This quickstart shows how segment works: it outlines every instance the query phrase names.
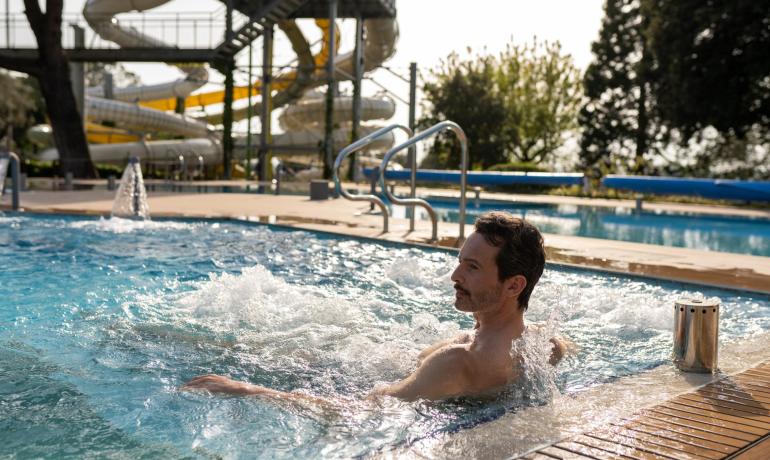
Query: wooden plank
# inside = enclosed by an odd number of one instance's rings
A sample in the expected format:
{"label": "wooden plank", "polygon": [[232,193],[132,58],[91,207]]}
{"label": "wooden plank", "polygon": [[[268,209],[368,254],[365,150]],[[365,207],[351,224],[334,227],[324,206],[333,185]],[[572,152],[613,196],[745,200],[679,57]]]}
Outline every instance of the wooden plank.
{"label": "wooden plank", "polygon": [[689,394],[680,395],[679,398],[710,405],[721,408],[744,412],[754,417],[760,417],[764,418],[766,422],[770,423],[770,411],[763,408],[752,405],[744,404],[740,402],[726,400],[707,396],[696,393],[687,393]]}
{"label": "wooden plank", "polygon": [[770,414],[770,403],[759,401],[744,394],[745,397],[737,396],[724,391],[700,389],[692,394],[716,401],[731,403],[749,407],[755,410],[761,411],[765,414]]}
{"label": "wooden plank", "polygon": [[764,385],[766,386],[770,386],[770,376],[763,371],[749,370],[740,374],[741,376],[754,379],[756,380],[758,384]]}
{"label": "wooden plank", "polygon": [[648,444],[669,448],[687,455],[691,455],[700,458],[704,458],[712,460],[718,460],[724,457],[723,453],[706,448],[701,447],[688,443],[675,440],[659,434],[646,432],[633,427],[624,427],[612,423],[604,428],[609,431],[626,436],[632,436],[635,440],[644,442]]}
{"label": "wooden plank", "polygon": [[742,390],[747,391],[755,392],[759,393],[764,396],[770,396],[770,389],[760,386],[755,386],[752,382],[748,382],[741,380],[733,380],[732,383],[739,386]]}
{"label": "wooden plank", "polygon": [[736,398],[741,400],[752,401],[770,407],[770,396],[763,396],[762,394],[732,389],[728,387],[711,386],[709,387],[705,387],[697,390],[698,393],[704,394],[721,395],[727,397]]}
{"label": "wooden plank", "polygon": [[738,374],[739,375],[732,376],[731,380],[737,382],[741,384],[748,385],[755,387],[760,390],[766,392],[770,391],[770,383],[766,383],[762,381],[757,379],[750,375]]}
{"label": "wooden plank", "polygon": [[721,434],[717,434],[714,430],[697,428],[690,425],[674,423],[658,417],[647,416],[630,419],[626,419],[626,421],[638,423],[660,429],[667,429],[677,433],[689,436],[696,439],[706,440],[715,443],[732,448],[732,451],[742,448],[748,444],[748,441],[737,439]]}
{"label": "wooden plank", "polygon": [[600,460],[609,460],[624,459],[620,455],[608,452],[594,447],[590,447],[573,441],[568,440],[555,443],[554,447],[588,456]]}
{"label": "wooden plank", "polygon": [[644,420],[634,421],[623,420],[616,423],[616,426],[626,427],[637,431],[641,431],[651,435],[655,435],[714,451],[724,455],[732,453],[738,450],[737,447],[726,444],[720,443],[701,434],[691,432],[683,432],[678,430],[674,427],[670,427],[652,422],[645,422]]}
{"label": "wooden plank", "polygon": [[770,382],[770,369],[758,368],[751,368],[753,369],[748,369],[740,374],[744,374],[755,375],[759,377],[764,378],[764,380]]}
{"label": "wooden plank", "polygon": [[700,456],[646,441],[638,438],[633,435],[637,433],[628,434],[618,433],[606,427],[597,430],[585,433],[586,436],[592,437],[606,441],[615,443],[641,450],[677,460],[681,459],[686,460],[702,460],[705,458]]}
{"label": "wooden plank", "polygon": [[655,406],[655,411],[664,413],[716,426],[742,432],[749,435],[752,435],[755,439],[765,434],[766,430],[752,426],[720,419],[714,417],[708,413],[700,414],[690,412],[691,407],[678,407],[673,404],[670,406],[665,403]]}
{"label": "wooden plank", "polygon": [[761,442],[735,457],[734,456],[734,460],[767,460],[770,456],[770,436],[766,436]]}
{"label": "wooden plank", "polygon": [[667,460],[669,457],[659,455],[649,452],[642,451],[634,448],[617,444],[617,443],[606,441],[580,434],[572,437],[570,441],[597,448],[628,458],[639,460]]}
{"label": "wooden plank", "polygon": [[674,398],[665,403],[676,404],[717,413],[720,418],[731,417],[735,418],[737,423],[743,423],[770,431],[770,417],[751,413],[747,411],[714,405],[706,402],[698,401],[694,401],[682,395]]}
{"label": "wooden plank", "polygon": [[691,413],[722,420],[736,425],[734,426],[752,427],[758,430],[754,433],[760,436],[770,430],[770,424],[755,420],[745,417],[728,413],[724,410],[715,410],[706,405],[702,405],[699,408],[697,403],[676,401],[671,400],[661,404],[665,407],[668,407]]}
{"label": "wooden plank", "polygon": [[542,453],[553,457],[558,459],[565,460],[597,460],[593,457],[589,457],[576,453],[561,449],[554,446],[550,446],[545,448],[538,450],[538,453]]}
{"label": "wooden plank", "polygon": [[729,428],[725,425],[710,424],[707,419],[678,411],[657,406],[641,413],[650,417],[664,422],[686,427],[699,429],[705,431],[732,438],[745,443],[749,443],[755,441],[759,435]]}

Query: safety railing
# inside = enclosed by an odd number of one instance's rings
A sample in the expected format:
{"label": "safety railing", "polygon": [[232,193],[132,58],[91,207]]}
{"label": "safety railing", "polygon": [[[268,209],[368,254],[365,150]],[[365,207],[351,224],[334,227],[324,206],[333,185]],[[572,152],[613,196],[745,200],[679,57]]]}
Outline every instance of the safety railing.
{"label": "safety railing", "polygon": [[0,164],[0,186],[0,197],[2,193],[7,170],[5,169],[9,167],[11,176],[12,186],[12,195],[11,199],[12,205],[12,210],[17,211],[20,207],[20,203],[19,194],[21,186],[20,163],[19,157],[14,152],[4,152],[0,154],[0,161],[6,165]]}
{"label": "safety railing", "polygon": [[345,158],[349,155],[357,151],[362,149],[373,142],[378,138],[394,130],[399,129],[405,132],[410,138],[413,134],[411,129],[405,126],[398,124],[392,124],[388,126],[375,131],[342,149],[336,158],[333,170],[333,178],[335,185],[338,194],[351,201],[366,201],[377,205],[380,209],[383,216],[383,232],[387,233],[389,229],[388,217],[389,217],[388,209],[382,200],[374,194],[367,194],[353,195],[346,191],[341,185],[339,174],[339,170]]}
{"label": "safety railing", "polygon": [[[461,189],[458,244],[464,242],[464,231],[466,207],[466,194],[468,161],[467,138],[461,127],[452,121],[443,121],[411,137],[406,141],[394,147],[384,155],[380,168],[380,183],[386,197],[395,204],[409,206],[419,206],[424,208],[431,217],[432,225],[432,241],[438,241],[438,221],[436,212],[427,201],[417,198],[402,199],[395,196],[386,188],[385,173],[388,163],[395,154],[445,130],[450,130],[456,135],[461,145],[461,176],[460,185]],[[410,177],[414,180],[414,170]]]}

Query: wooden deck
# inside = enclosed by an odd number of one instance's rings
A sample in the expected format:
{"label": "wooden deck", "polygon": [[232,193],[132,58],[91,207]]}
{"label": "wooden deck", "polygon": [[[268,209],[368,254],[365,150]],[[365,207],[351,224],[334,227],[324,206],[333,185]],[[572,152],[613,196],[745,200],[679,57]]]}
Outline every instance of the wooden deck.
{"label": "wooden deck", "polygon": [[646,460],[711,459],[770,460],[770,361],[759,366],[708,384],[694,391],[680,395],[661,404],[641,410],[629,417],[615,421],[606,426],[576,435],[526,454],[518,458],[531,460],[576,459],[633,459]]}

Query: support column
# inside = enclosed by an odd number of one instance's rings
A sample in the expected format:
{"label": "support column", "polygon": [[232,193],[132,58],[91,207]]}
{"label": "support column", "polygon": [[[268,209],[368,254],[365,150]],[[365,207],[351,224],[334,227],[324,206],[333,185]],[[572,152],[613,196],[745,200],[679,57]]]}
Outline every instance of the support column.
{"label": "support column", "polygon": [[[84,64],[81,62],[70,62],[70,76],[75,97],[77,109],[81,116],[81,119],[85,120],[85,81]],[[77,49],[85,48],[85,29],[73,23],[71,24],[74,34],[74,47]]]}
{"label": "support column", "polygon": [[[351,138],[350,142],[352,143],[358,140],[360,136],[359,132],[360,128],[361,116],[362,80],[364,64],[363,43],[363,20],[360,14],[356,17],[356,29],[353,72],[354,78],[353,82],[354,88],[352,106],[352,123]],[[355,179],[355,171],[357,167],[356,152],[350,154],[349,169],[347,178],[351,181]]]}
{"label": "support column", "polygon": [[[410,129],[414,132],[416,128],[416,91],[417,65],[413,61],[410,65],[410,82],[409,105],[409,117],[408,121]],[[408,150],[408,159],[411,171],[410,180],[410,198],[416,198],[416,172],[417,168],[416,149],[416,145],[411,145]],[[410,218],[410,231],[414,231],[415,227],[415,214],[416,208],[412,206],[412,214]]]}
{"label": "support column", "polygon": [[333,128],[335,73],[336,47],[336,30],[337,8],[337,0],[329,0],[329,56],[326,64],[327,88],[326,98],[325,127],[323,160],[324,166],[323,177],[326,179],[332,179],[332,169],[334,160],[333,155]]}
{"label": "support column", "polygon": [[253,114],[252,101],[253,79],[252,69],[253,61],[252,57],[253,51],[252,42],[249,42],[248,51],[249,54],[248,59],[248,70],[247,109],[247,135],[246,142],[245,165],[245,178],[247,181],[251,179],[251,153],[252,141],[251,137],[252,133],[252,118]]}
{"label": "support column", "polygon": [[271,124],[272,94],[271,96],[272,76],[273,40],[274,29],[272,25],[265,28],[263,35],[263,53],[261,98],[262,98],[260,118],[261,128],[260,137],[259,160],[259,166],[258,177],[260,181],[264,181],[268,180],[268,161],[269,147],[271,140]]}
{"label": "support column", "polygon": [[104,98],[109,99],[114,99],[114,82],[113,75],[109,72],[105,71],[103,74],[103,90]]}
{"label": "support column", "polygon": [[[225,65],[225,87],[223,117],[223,139],[222,137],[224,179],[228,181],[231,177],[232,156],[233,150],[232,130],[233,114],[232,110],[234,83],[233,78],[233,73],[235,66],[234,56],[230,56]],[[226,1],[226,15],[225,38],[225,42],[231,42],[233,37],[232,25],[233,5],[233,0]]]}

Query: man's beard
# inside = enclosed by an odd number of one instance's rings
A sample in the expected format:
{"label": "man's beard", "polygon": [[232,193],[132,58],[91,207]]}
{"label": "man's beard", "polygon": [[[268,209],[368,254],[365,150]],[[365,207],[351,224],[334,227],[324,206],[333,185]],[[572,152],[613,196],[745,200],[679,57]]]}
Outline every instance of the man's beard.
{"label": "man's beard", "polygon": [[498,283],[493,289],[483,290],[472,293],[456,283],[454,287],[457,292],[462,294],[455,299],[455,306],[457,310],[467,312],[475,312],[487,310],[493,305],[499,303],[502,293],[502,284]]}

